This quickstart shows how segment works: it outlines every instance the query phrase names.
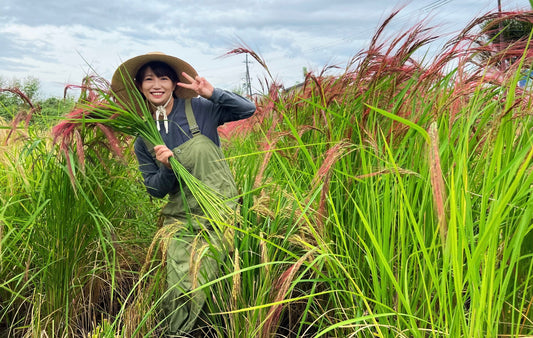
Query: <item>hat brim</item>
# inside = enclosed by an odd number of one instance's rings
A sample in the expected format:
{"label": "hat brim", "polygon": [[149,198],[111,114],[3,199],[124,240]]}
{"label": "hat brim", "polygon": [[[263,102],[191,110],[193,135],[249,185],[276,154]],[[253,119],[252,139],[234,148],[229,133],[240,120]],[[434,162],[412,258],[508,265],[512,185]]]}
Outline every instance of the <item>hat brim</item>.
{"label": "hat brim", "polygon": [[[156,52],[154,52],[134,57],[122,63],[113,74],[111,83],[111,87],[113,94],[123,101],[128,102],[132,92],[128,93],[128,89],[136,89],[135,82],[135,77],[140,68],[147,63],[153,61],[160,61],[169,65],[176,73],[180,82],[188,82],[183,78],[182,73],[184,72],[194,78],[197,76],[196,70],[188,63],[176,57]],[[196,92],[192,90],[178,86],[175,87],[174,94],[178,97],[187,99],[198,96]]]}

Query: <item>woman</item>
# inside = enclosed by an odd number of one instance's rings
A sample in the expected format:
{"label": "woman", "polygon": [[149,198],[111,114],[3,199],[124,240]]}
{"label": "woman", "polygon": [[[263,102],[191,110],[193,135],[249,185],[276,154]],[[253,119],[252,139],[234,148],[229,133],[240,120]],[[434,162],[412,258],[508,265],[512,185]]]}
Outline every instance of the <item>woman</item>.
{"label": "woman", "polygon": [[[151,108],[155,120],[165,145],[153,145],[140,138],[136,139],[134,146],[139,165],[148,193],[157,198],[169,197],[169,202],[162,208],[163,225],[176,225],[180,230],[169,244],[166,261],[168,294],[164,305],[167,316],[167,328],[170,336],[184,334],[192,330],[196,323],[198,315],[205,301],[205,294],[197,291],[190,301],[182,295],[198,285],[191,277],[189,264],[192,244],[201,230],[211,230],[204,214],[188,188],[177,179],[169,164],[169,158],[174,157],[197,178],[220,194],[230,199],[238,195],[234,179],[221,151],[217,127],[227,122],[248,118],[255,112],[255,104],[236,94],[213,87],[206,79],[199,76],[191,65],[178,58],[160,53],[148,53],[128,60],[118,67],[113,76],[111,86],[114,94],[130,107],[135,107],[136,103],[129,101],[128,89],[138,89]],[[200,284],[213,278],[217,268],[214,260],[202,262]],[[211,235],[212,244],[218,241]]]}

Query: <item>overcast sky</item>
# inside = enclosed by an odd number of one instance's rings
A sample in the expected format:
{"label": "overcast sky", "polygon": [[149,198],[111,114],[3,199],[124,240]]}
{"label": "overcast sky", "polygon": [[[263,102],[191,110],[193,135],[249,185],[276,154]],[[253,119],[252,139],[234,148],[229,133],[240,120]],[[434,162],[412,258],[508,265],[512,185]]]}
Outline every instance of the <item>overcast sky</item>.
{"label": "overcast sky", "polygon": [[[245,55],[220,58],[228,51],[244,44],[262,56],[276,80],[287,87],[295,84],[303,79],[303,67],[317,72],[328,65],[346,66],[351,57],[368,46],[369,40],[383,20],[398,6],[405,5],[386,32],[388,36],[397,31],[404,30],[417,21],[428,19],[429,26],[438,26],[438,33],[450,37],[478,15],[497,10],[498,0],[414,0],[410,1],[384,0],[258,0],[232,1],[228,0],[170,1],[122,0],[63,1],[51,0],[0,0],[0,78],[5,81],[34,77],[40,79],[42,96],[62,96],[65,84],[79,85],[84,75],[96,73],[108,79],[120,63],[134,56],[152,51],[159,51],[179,57],[187,61],[214,85],[231,90],[242,87],[246,72]],[[259,79],[264,79],[265,74],[255,61],[249,64],[254,91],[260,91]],[[501,0],[503,10],[531,9],[529,0]]]}

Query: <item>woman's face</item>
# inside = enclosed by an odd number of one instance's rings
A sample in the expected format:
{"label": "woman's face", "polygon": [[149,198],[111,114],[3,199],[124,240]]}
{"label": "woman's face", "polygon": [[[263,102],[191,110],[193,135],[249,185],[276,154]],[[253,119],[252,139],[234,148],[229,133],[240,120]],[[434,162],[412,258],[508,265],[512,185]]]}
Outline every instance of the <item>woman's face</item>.
{"label": "woman's face", "polygon": [[150,67],[148,67],[145,72],[141,84],[141,90],[145,97],[156,106],[163,105],[167,102],[172,95],[176,86],[176,84],[167,76],[157,77]]}

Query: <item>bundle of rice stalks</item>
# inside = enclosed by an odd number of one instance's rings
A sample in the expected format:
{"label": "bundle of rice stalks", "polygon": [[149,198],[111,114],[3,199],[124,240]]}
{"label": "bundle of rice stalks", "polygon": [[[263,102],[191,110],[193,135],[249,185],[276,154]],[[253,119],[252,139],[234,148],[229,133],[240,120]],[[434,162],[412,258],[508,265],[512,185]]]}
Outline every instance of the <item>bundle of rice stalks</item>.
{"label": "bundle of rice stalks", "polygon": [[[89,128],[99,128],[105,135],[109,144],[109,148],[116,154],[120,152],[116,133],[128,135],[135,137],[140,137],[154,145],[165,145],[157,128],[151,112],[141,93],[132,86],[127,86],[127,96],[129,103],[125,102],[111,91],[109,82],[97,77],[87,77],[81,87],[82,93],[76,107],[58,124],[52,130],[55,143],[60,143],[60,148],[70,163],[71,154],[76,150],[79,161],[83,162],[83,139],[79,136],[81,130]],[[225,203],[225,197],[221,195],[195,177],[181,164],[172,156],[169,161],[174,172],[178,179],[188,187],[202,209],[208,221],[218,224],[223,224],[232,213],[231,207]],[[76,141],[76,147],[71,146]],[[75,175],[71,169],[71,176]]]}

